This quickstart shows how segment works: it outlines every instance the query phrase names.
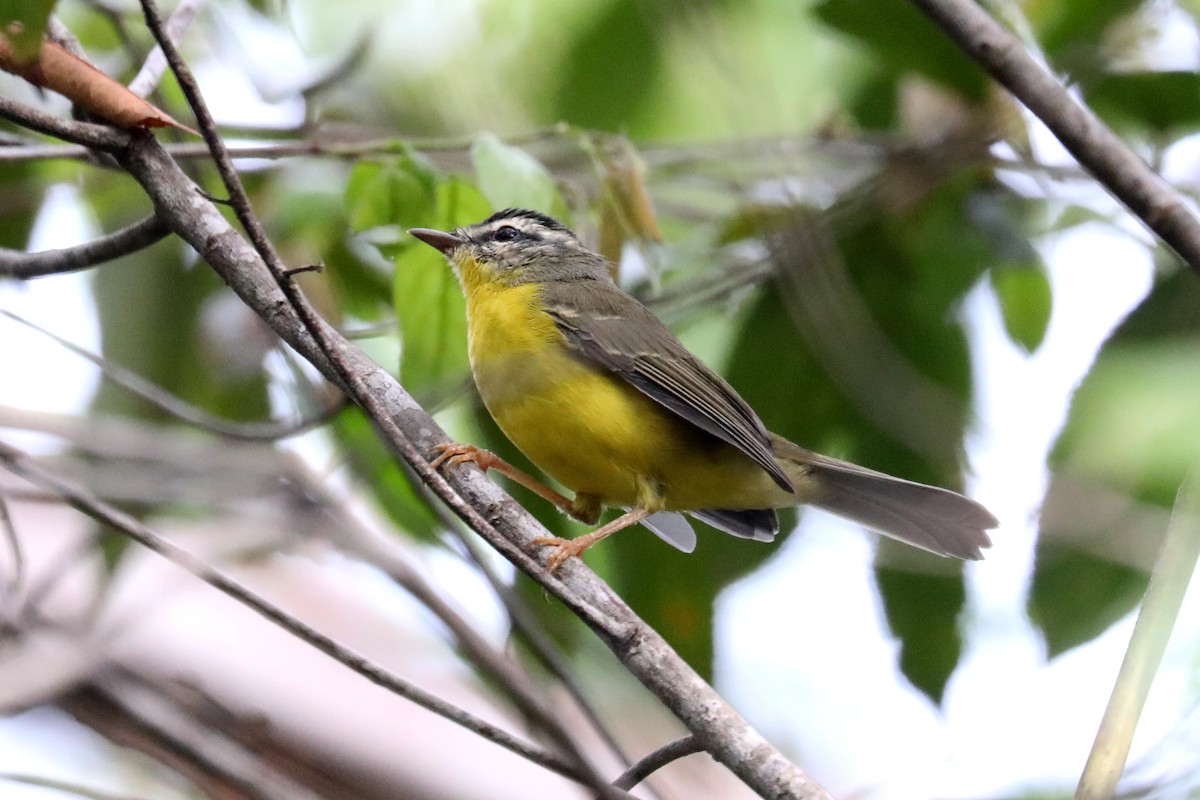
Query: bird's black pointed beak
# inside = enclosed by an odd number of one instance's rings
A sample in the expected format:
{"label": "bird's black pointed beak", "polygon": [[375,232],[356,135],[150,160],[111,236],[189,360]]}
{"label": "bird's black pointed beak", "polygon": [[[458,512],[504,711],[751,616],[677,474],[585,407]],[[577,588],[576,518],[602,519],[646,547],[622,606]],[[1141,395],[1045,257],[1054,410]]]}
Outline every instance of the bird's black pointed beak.
{"label": "bird's black pointed beak", "polygon": [[408,233],[445,254],[449,255],[455,248],[466,243],[466,239],[458,234],[423,228],[408,229]]}

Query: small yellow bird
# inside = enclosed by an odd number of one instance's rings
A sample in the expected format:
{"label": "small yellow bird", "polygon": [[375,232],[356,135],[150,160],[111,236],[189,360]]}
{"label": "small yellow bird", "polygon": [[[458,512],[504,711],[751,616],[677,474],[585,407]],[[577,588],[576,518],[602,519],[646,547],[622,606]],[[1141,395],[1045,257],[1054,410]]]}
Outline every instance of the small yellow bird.
{"label": "small yellow bird", "polygon": [[775,509],[810,503],[933,553],[978,560],[997,521],[983,506],[954,492],[905,480],[810,452],[769,431],[731,386],[688,351],[648,309],[612,282],[608,263],[559,222],[534,210],[508,209],[454,233],[414,227],[409,233],[442,252],[452,264],[466,296],[470,363],[481,398],[501,429],[532,462],[576,494],[572,500],[485,450],[462,444],[444,445],[433,466],[474,461],[482,470],[497,469],[583,522],[595,524],[604,505],[629,510],[596,531],[570,540],[548,537],[536,541],[555,548],[546,561],[552,570],[606,536],[639,522],[687,553],[695,546],[695,536],[687,522],[673,512],[685,512],[735,536],[771,542],[780,529]]}

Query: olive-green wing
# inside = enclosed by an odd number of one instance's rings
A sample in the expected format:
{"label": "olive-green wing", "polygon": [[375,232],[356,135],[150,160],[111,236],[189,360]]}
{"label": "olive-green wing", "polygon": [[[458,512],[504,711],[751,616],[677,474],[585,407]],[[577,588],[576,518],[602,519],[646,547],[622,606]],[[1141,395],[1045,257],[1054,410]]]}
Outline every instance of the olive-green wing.
{"label": "olive-green wing", "polygon": [[768,433],[757,415],[724,380],[690,353],[650,311],[611,283],[600,281],[547,282],[542,289],[542,299],[570,349],[616,374],[654,400],[697,427],[735,447],[764,468],[782,489],[794,490],[785,472],[772,455]]}

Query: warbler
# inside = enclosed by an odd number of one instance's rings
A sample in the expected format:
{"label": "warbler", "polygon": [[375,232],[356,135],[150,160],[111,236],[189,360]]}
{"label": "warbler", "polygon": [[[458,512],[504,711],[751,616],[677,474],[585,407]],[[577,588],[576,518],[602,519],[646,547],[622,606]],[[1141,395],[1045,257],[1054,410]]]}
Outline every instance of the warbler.
{"label": "warbler", "polygon": [[444,253],[453,267],[465,295],[470,365],[482,400],[502,431],[535,465],[576,494],[571,499],[487,451],[465,444],[442,445],[433,466],[470,462],[505,474],[585,523],[596,524],[604,505],[628,509],[624,514],[588,534],[568,540],[548,536],[536,542],[554,547],[546,562],[552,570],[610,534],[640,522],[686,552],[695,547],[695,533],[676,512],[684,512],[735,536],[771,542],[780,529],[775,509],[809,503],[935,554],[978,560],[997,521],[982,505],[951,491],[909,481],[811,452],[767,430],[757,415],[726,381],[687,350],[660,320],[612,280],[608,262],[560,222],[536,211],[507,208],[476,224],[449,232],[414,227],[409,233]]}

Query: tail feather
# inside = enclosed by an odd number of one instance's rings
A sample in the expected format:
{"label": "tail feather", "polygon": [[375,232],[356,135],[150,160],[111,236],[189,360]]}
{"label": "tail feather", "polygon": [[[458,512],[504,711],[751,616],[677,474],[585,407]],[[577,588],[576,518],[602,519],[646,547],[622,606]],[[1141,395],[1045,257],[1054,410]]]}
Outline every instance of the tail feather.
{"label": "tail feather", "polygon": [[772,543],[779,531],[779,520],[774,509],[731,510],[727,509],[708,509],[689,512],[693,517],[729,534],[742,538]]}
{"label": "tail feather", "polygon": [[816,496],[811,504],[859,523],[878,532],[939,555],[975,560],[983,558],[982,549],[992,545],[986,531],[999,525],[997,519],[980,504],[952,491],[905,480],[834,459],[814,454],[788,442],[786,447],[776,444],[776,455],[801,467],[817,484]]}

